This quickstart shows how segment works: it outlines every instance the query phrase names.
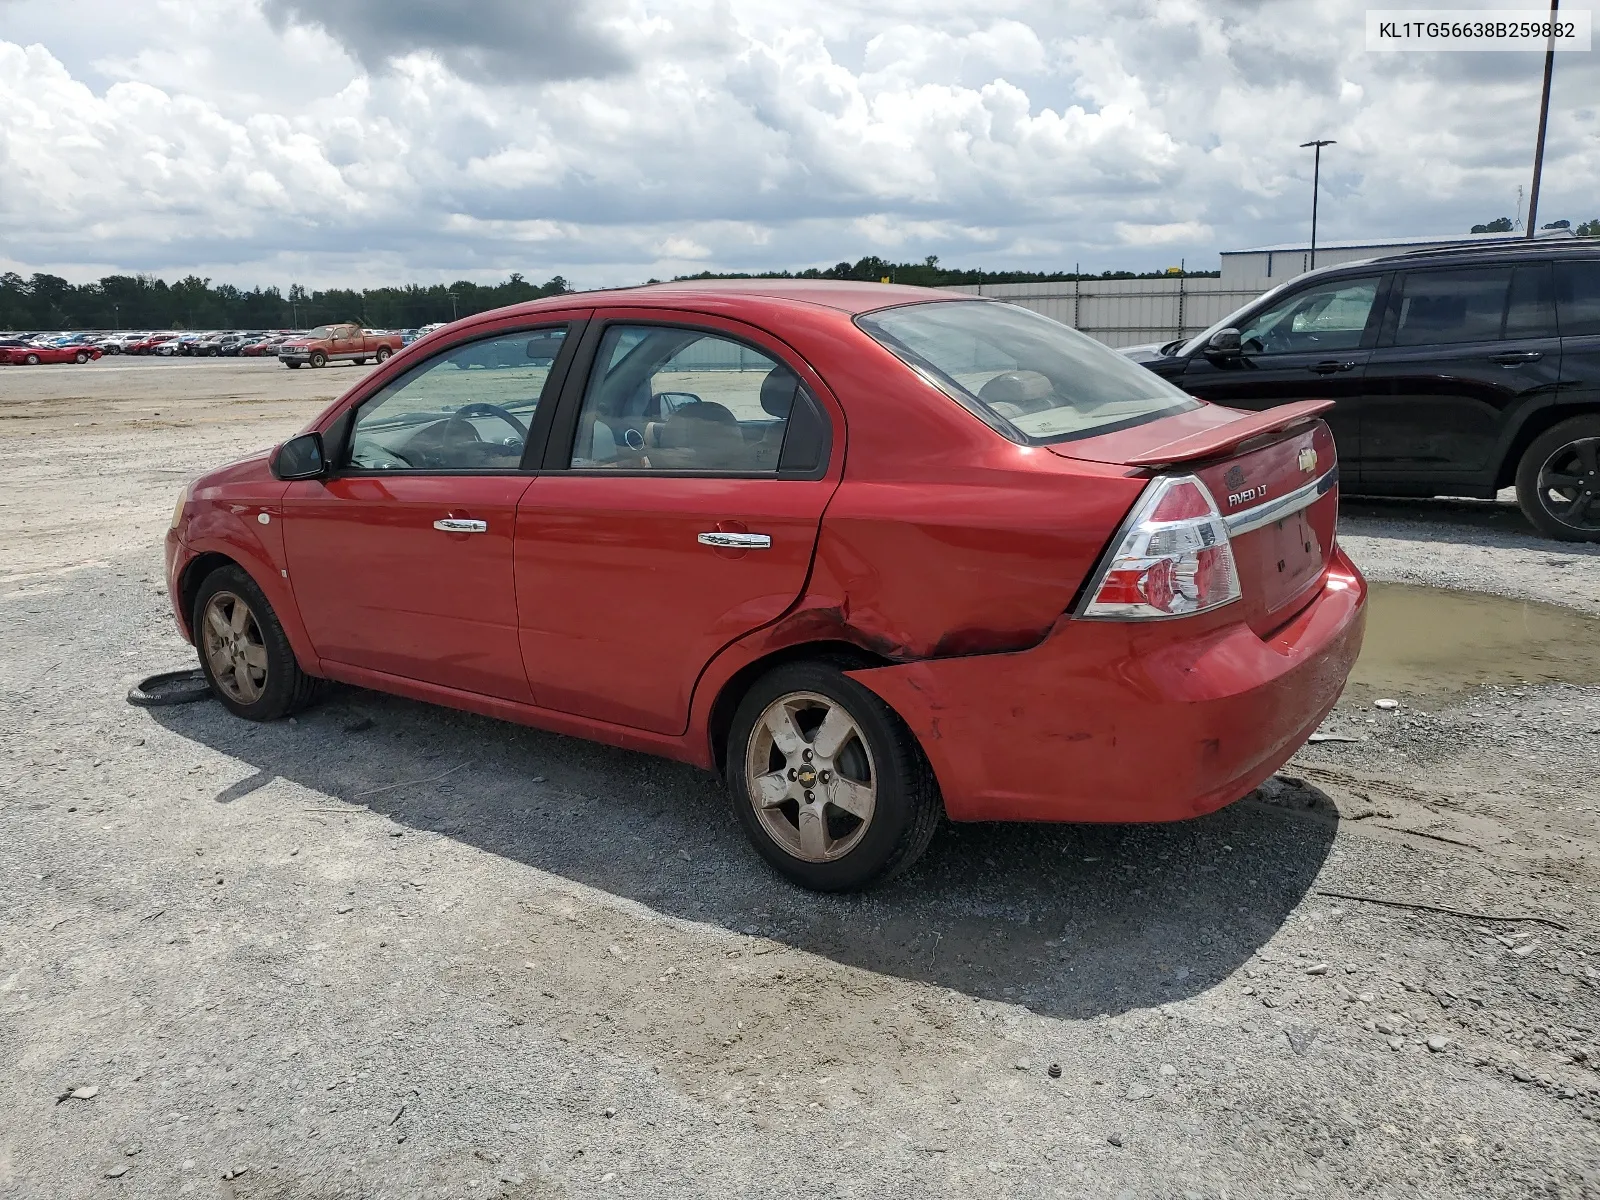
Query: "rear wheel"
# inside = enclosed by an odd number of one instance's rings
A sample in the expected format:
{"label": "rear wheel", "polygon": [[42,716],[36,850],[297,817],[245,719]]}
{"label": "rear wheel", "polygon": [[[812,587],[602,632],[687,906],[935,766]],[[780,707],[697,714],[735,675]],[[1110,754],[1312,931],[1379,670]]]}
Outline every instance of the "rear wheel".
{"label": "rear wheel", "polygon": [[310,354],[310,365],[315,368],[321,368],[325,366],[328,360],[325,354],[319,350]]}
{"label": "rear wheel", "polygon": [[367,361],[367,357],[358,357],[353,360],[355,365],[360,366],[366,365]]}
{"label": "rear wheel", "polygon": [[380,347],[376,354],[376,359],[379,364],[385,362],[392,354],[391,348],[386,347]]}
{"label": "rear wheel", "polygon": [[198,590],[191,622],[202,670],[216,698],[235,715],[254,721],[269,721],[289,715],[312,701],[321,682],[302,671],[270,603],[247,573],[235,566],[226,566],[207,576]]}
{"label": "rear wheel", "polygon": [[25,356],[25,361],[27,365],[36,365],[41,361],[38,355],[34,353],[30,353]]}
{"label": "rear wheel", "polygon": [[1587,415],[1566,420],[1537,437],[1523,454],[1515,481],[1519,504],[1529,521],[1545,536],[1568,541],[1600,541],[1600,415]]}
{"label": "rear wheel", "polygon": [[80,365],[87,363],[90,357],[88,353],[83,351],[78,351],[74,357],[74,361]]}
{"label": "rear wheel", "polygon": [[885,882],[909,867],[927,849],[942,810],[934,777],[913,734],[881,699],[834,667],[820,663],[796,663],[777,668],[752,686],[735,714],[728,744],[726,773],[738,818],[758,852],[778,871],[800,885],[820,891],[857,890]]}

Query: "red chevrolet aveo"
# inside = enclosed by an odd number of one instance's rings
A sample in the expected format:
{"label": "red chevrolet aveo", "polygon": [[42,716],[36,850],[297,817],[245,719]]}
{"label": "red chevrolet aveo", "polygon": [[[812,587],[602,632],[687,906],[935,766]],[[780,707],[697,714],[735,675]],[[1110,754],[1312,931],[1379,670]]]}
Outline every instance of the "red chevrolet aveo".
{"label": "red chevrolet aveo", "polygon": [[1168,821],[1210,812],[1250,792],[1296,751],[1335,703],[1362,643],[1366,583],[1335,542],[1338,486],[1333,442],[1314,402],[1248,414],[1199,402],[1084,335],[1014,305],[907,287],[824,282],[677,284],[550,298],[457,322],[395,354],[287,443],[197,479],[181,497],[167,541],[168,584],[177,618],[220,702],[245,719],[277,719],[311,700],[322,680],[342,681],[682,760],[724,774],[740,821],[766,861],[800,884],[829,891],[863,887],[902,871],[923,852],[939,820]]}

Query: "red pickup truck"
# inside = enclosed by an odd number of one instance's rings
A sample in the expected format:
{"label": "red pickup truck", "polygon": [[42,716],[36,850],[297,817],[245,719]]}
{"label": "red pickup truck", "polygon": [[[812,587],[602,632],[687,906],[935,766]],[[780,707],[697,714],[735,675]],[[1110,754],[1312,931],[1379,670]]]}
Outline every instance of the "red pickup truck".
{"label": "red pickup truck", "polygon": [[371,358],[381,363],[402,348],[403,342],[400,334],[373,334],[354,324],[318,326],[305,335],[289,338],[278,347],[278,358],[286,367],[297,368],[306,364],[323,368],[328,362],[344,360],[363,365]]}

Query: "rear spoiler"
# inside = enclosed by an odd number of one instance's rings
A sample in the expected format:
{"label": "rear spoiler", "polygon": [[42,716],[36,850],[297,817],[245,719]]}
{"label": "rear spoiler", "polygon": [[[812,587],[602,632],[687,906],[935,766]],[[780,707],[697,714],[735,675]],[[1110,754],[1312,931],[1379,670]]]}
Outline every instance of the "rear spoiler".
{"label": "rear spoiler", "polygon": [[1155,467],[1216,457],[1248,441],[1305,424],[1334,407],[1336,401],[1325,399],[1296,402],[1244,415],[1237,421],[1199,432],[1127,457],[1124,461],[1130,466]]}

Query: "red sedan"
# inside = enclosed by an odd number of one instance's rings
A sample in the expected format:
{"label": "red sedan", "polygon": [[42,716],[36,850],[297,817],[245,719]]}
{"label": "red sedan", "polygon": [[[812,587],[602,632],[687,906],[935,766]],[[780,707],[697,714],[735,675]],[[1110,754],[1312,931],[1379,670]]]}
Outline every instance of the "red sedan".
{"label": "red sedan", "polygon": [[61,346],[24,346],[0,348],[0,362],[16,365],[33,365],[55,363],[75,363],[82,364],[102,357],[102,353],[98,347],[80,345]]}
{"label": "red sedan", "polygon": [[333,679],[682,760],[724,774],[743,828],[769,863],[807,887],[844,891],[891,877],[919,857],[943,814],[955,820],[1168,821],[1213,811],[1252,791],[1298,749],[1335,703],[1362,643],[1366,583],[1335,541],[1338,489],[1333,443],[1316,401],[1249,415],[1200,402],[1074,330],[1012,305],[904,286],[755,280],[552,297],[460,321],[396,353],[281,447],[202,476],[180,498],[166,546],[173,609],[221,703],[249,720],[284,717]]}

